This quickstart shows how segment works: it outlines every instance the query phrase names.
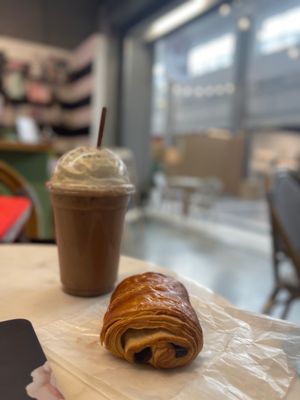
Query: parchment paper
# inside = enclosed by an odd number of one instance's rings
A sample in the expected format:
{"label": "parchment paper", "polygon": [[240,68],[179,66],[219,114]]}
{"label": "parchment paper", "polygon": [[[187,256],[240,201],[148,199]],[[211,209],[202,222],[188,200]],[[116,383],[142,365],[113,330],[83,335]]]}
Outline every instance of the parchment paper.
{"label": "parchment paper", "polygon": [[99,342],[99,333],[101,329],[102,319],[109,302],[109,296],[101,297],[96,300],[94,305],[77,315],[69,315],[63,320],[59,320],[38,329],[38,334],[48,355],[75,375],[103,395],[112,400],[163,400],[168,399],[177,400],[186,399],[217,400],[221,399],[266,400],[277,400],[285,397],[296,374],[296,365],[300,358],[300,328],[292,324],[239,310],[230,305],[227,301],[195,283],[184,278],[178,277],[189,291],[192,304],[196,311],[204,332],[204,349],[191,365],[179,369],[166,371],[157,370],[145,365],[132,365],[111,355]]}

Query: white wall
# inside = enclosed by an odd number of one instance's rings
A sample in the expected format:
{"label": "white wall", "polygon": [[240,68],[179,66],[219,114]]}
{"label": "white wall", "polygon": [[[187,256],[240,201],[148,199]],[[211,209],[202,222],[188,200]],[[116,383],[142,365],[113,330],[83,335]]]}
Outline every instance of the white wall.
{"label": "white wall", "polygon": [[49,46],[40,44],[34,42],[17,39],[12,38],[4,36],[0,36],[0,50],[5,52],[8,58],[11,58],[24,61],[25,62],[31,63],[35,60],[38,59],[38,60],[46,58],[50,56],[57,57],[70,61],[71,59],[72,52],[58,47]]}

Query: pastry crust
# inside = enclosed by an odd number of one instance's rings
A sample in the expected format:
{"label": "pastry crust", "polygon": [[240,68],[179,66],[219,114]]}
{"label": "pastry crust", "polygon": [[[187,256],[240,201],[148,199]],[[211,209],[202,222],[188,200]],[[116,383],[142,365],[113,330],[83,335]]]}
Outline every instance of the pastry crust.
{"label": "pastry crust", "polygon": [[147,363],[157,368],[173,368],[188,364],[196,357],[203,347],[203,333],[196,314],[190,303],[188,293],[184,286],[174,278],[158,273],[149,272],[132,276],[122,281],[117,287],[112,295],[108,309],[104,317],[100,340],[103,345],[115,355],[132,363]]}

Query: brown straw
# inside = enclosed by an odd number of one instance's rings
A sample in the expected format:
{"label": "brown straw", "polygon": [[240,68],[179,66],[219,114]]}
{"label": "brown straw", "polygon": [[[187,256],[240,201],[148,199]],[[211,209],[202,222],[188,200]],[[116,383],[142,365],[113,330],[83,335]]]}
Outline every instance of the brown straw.
{"label": "brown straw", "polygon": [[105,125],[106,115],[107,111],[107,107],[103,107],[101,112],[101,116],[99,128],[98,134],[97,147],[98,148],[102,147],[101,146],[103,136]]}

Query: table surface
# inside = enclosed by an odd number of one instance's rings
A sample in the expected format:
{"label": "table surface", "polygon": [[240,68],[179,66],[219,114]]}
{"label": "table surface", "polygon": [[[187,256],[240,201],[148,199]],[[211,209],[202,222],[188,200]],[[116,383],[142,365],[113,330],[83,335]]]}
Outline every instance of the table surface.
{"label": "table surface", "polygon": [[196,177],[173,176],[169,178],[168,179],[168,186],[181,189],[183,190],[187,190],[194,191],[200,188],[203,183],[203,179]]}
{"label": "table surface", "polygon": [[[0,291],[0,320],[5,320],[17,318],[25,318],[30,320],[35,328],[59,319],[68,313],[77,312],[80,307],[85,308],[96,303],[98,298],[79,298],[70,296],[62,292],[59,280],[57,251],[55,246],[27,245],[0,245],[1,268]],[[72,375],[54,362],[53,368],[60,386],[67,400],[88,400],[104,399],[89,386]],[[120,264],[120,273],[137,273],[141,271],[150,270],[154,267],[150,264],[139,260],[122,257]],[[297,379],[287,398],[291,400],[297,400],[300,392],[300,379]]]}

